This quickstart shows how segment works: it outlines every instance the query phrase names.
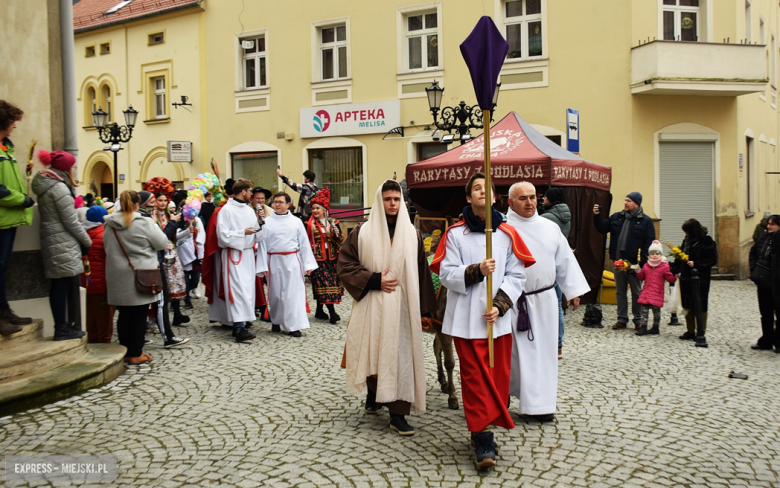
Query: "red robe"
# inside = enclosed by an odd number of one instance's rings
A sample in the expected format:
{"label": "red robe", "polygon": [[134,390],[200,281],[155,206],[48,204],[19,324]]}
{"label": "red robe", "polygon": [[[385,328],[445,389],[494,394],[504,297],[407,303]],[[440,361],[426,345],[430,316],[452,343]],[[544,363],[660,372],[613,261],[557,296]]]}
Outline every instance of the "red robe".
{"label": "red robe", "polygon": [[[220,250],[216,231],[218,214],[226,202],[224,200],[215,210],[209,220],[206,231],[206,238],[204,254],[204,258],[202,262],[202,272],[201,279],[206,289],[206,295],[209,304],[213,303],[214,296],[213,295],[213,273],[220,271],[214,269],[214,255]],[[218,292],[218,297],[224,299],[224,291],[221,286]]]}

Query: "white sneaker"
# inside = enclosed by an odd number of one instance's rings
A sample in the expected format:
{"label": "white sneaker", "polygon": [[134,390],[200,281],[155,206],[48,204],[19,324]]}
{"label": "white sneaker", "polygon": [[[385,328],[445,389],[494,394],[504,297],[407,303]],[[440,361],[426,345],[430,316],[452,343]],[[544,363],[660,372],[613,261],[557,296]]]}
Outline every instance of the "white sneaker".
{"label": "white sneaker", "polygon": [[199,289],[197,288],[193,290],[191,290],[190,294],[192,298],[194,298],[198,299],[202,298],[202,295]]}

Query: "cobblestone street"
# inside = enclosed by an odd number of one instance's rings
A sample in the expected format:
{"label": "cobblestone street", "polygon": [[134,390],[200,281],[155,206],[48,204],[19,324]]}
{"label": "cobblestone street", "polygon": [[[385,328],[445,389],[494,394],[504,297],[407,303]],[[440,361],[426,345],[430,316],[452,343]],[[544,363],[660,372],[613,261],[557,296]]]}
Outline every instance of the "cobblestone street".
{"label": "cobblestone street", "polygon": [[[555,422],[546,425],[517,416],[517,399],[511,402],[516,430],[495,429],[501,449],[497,469],[479,474],[475,469],[462,410],[450,410],[437,382],[431,335],[424,335],[428,381],[427,414],[409,418],[418,434],[403,439],[389,429],[387,409],[375,416],[362,413],[363,399],[346,395],[340,364],[351,300],[340,305],[341,324],[335,325],[311,318],[312,327],[300,339],[270,332],[270,324],[257,321],[251,330],[258,336],[251,344],[235,344],[229,332],[207,323],[205,300],[193,300],[192,325],[176,332],[192,341],[181,349],[163,350],[160,337],[144,350],[155,358],[151,365],[132,366],[114,382],[61,402],[0,419],[0,451],[4,454],[113,454],[119,461],[119,484],[172,487],[186,485],[209,486],[494,486],[738,486],[765,487],[780,486],[780,354],[750,350],[761,332],[754,284],[747,282],[713,282],[710,298],[708,349],[695,348],[692,342],[677,339],[685,327],[669,327],[666,312],[660,336],[636,337],[632,330],[613,331],[615,306],[604,306],[604,330],[580,327],[584,308],[568,315]],[[749,375],[748,381],[727,378],[731,370]]]}

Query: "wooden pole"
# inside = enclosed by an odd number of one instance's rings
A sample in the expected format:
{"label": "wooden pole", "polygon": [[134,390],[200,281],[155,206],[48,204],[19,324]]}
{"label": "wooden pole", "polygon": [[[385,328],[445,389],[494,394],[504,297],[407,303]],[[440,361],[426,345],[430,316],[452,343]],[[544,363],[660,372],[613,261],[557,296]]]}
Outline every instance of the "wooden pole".
{"label": "wooden pole", "polygon": [[[486,237],[486,259],[492,259],[492,192],[490,158],[490,130],[491,110],[483,110],[483,136],[484,142],[485,178],[486,212],[485,221],[486,225],[485,229]],[[487,333],[489,356],[489,367],[494,367],[493,324],[487,323]],[[488,314],[493,309],[492,273],[486,277],[487,307]]]}

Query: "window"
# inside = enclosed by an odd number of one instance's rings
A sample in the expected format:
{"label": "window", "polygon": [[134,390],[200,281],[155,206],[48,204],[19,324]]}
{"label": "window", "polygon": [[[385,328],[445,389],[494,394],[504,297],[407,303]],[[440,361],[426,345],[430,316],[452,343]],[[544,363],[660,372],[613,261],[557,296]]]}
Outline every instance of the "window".
{"label": "window", "polygon": [[[232,177],[236,179],[241,178],[249,179],[256,186],[260,186],[270,190],[272,194],[278,193],[278,177],[276,171],[278,164],[278,153],[275,151],[265,151],[261,152],[232,154]],[[265,203],[270,206],[269,202]]]}
{"label": "window", "polygon": [[110,54],[110,43],[103,43],[101,44],[100,45],[100,54],[102,55],[106,54]]}
{"label": "window", "polygon": [[699,4],[699,0],[663,0],[663,40],[698,41],[699,35],[699,23],[700,19]]}
{"label": "window", "polygon": [[438,16],[436,11],[424,13],[417,13],[409,15],[405,18],[406,40],[406,66],[407,70],[415,70],[433,68],[439,68]]}
{"label": "window", "polygon": [[241,41],[243,56],[242,67],[243,65],[243,89],[255,89],[267,86],[266,69],[266,50],[264,37],[253,37],[255,38],[242,39]]}
{"label": "window", "polygon": [[154,101],[154,113],[156,119],[167,118],[166,93],[166,81],[164,76],[152,78],[152,82]]}
{"label": "window", "polygon": [[442,144],[438,142],[434,142],[432,143],[420,143],[416,144],[417,154],[417,161],[421,161],[426,160],[444,152],[446,152],[450,147],[446,144]]}
{"label": "window", "polygon": [[84,127],[93,127],[93,118],[92,114],[97,110],[97,92],[95,86],[90,86],[85,90],[84,101]]}
{"label": "window", "polygon": [[746,199],[745,212],[747,216],[753,215],[755,211],[757,201],[755,193],[755,172],[754,140],[752,137],[746,136],[746,151],[744,164],[746,173]]}
{"label": "window", "polygon": [[111,89],[108,85],[104,85],[102,91],[103,99],[105,106],[105,111],[107,115],[106,121],[109,122],[113,121],[112,112]]}
{"label": "window", "polygon": [[332,80],[344,78],[348,78],[347,34],[347,30],[346,25],[337,25],[339,26],[323,27],[319,29],[320,39],[320,52],[321,80]]}
{"label": "window", "polygon": [[517,0],[504,2],[504,13],[505,35],[509,45],[508,59],[525,59],[544,56],[543,43],[542,0]]}
{"label": "window", "polygon": [[158,33],[149,34],[148,39],[148,45],[150,45],[161,44],[165,42],[165,33],[163,32],[156,32]]}
{"label": "window", "polygon": [[94,57],[95,55],[95,46],[87,46],[85,49],[85,57]]}
{"label": "window", "polygon": [[309,150],[309,167],[317,176],[317,185],[321,188],[327,186],[331,191],[331,209],[359,209],[363,207],[363,165],[361,148],[338,148],[336,149],[325,149]]}
{"label": "window", "polygon": [[776,43],[774,33],[771,37],[770,48],[769,54],[771,57],[771,64],[769,68],[769,78],[772,88],[776,88]]}
{"label": "window", "polygon": [[752,13],[751,4],[750,0],[745,0],[745,40],[748,44],[752,42]]}

